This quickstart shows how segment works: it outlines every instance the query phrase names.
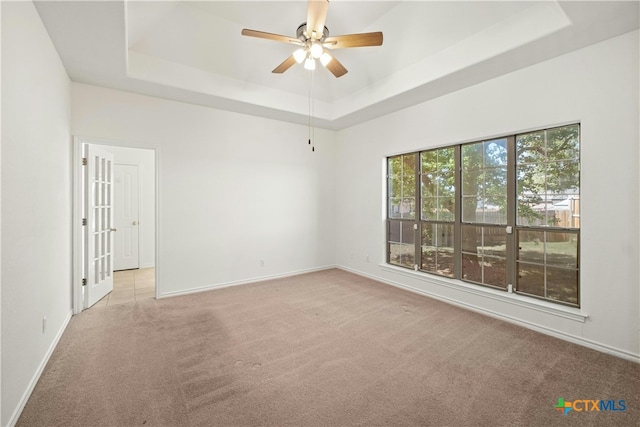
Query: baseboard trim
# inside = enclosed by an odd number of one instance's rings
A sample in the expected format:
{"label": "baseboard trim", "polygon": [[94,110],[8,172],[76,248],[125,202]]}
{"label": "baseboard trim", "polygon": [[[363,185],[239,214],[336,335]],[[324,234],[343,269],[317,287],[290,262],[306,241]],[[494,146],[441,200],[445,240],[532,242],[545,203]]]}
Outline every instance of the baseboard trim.
{"label": "baseboard trim", "polygon": [[514,324],[524,327],[531,330],[589,348],[598,351],[640,364],[640,354],[636,354],[631,352],[600,343],[561,331],[500,313],[495,311],[486,309],[475,305],[462,302],[394,281],[357,270],[345,266],[337,265],[336,268],[364,277],[384,283],[401,289],[434,299]]}
{"label": "baseboard trim", "polygon": [[28,385],[11,417],[10,416],[8,426],[13,427],[17,422],[28,401],[48,362],[51,357],[72,317],[72,311],[70,310],[67,315],[47,351]]}
{"label": "baseboard trim", "polygon": [[336,264],[324,266],[311,268],[265,276],[261,276],[237,281],[225,282],[217,284],[203,286],[180,291],[166,292],[159,295],[159,299],[202,292],[234,286],[256,283],[276,279],[283,278],[332,269],[337,268]]}

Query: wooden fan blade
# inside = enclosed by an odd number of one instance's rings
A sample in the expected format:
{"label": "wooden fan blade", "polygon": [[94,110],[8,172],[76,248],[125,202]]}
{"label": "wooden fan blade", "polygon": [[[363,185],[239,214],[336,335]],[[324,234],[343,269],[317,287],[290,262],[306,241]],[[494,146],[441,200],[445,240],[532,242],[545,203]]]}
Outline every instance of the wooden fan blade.
{"label": "wooden fan blade", "polygon": [[304,44],[298,39],[282,35],[265,32],[254,30],[247,29],[243,29],[241,33],[242,35],[247,36],[254,37],[292,44],[300,45]]}
{"label": "wooden fan blade", "polygon": [[[317,40],[321,38],[323,34],[329,2],[328,0],[308,0],[307,21],[306,20],[307,30],[307,37]],[[315,31],[315,37],[313,35]]]}
{"label": "wooden fan blade", "polygon": [[291,56],[286,59],[271,72],[280,74],[283,73],[296,63],[296,61],[292,54]]}
{"label": "wooden fan blade", "polygon": [[347,73],[349,71],[332,55],[330,55],[332,58],[330,62],[325,66],[336,78],[338,78]]}
{"label": "wooden fan blade", "polygon": [[350,48],[356,47],[379,46],[383,43],[383,32],[372,32],[370,33],[364,33],[327,37],[323,44],[323,46],[329,49]]}

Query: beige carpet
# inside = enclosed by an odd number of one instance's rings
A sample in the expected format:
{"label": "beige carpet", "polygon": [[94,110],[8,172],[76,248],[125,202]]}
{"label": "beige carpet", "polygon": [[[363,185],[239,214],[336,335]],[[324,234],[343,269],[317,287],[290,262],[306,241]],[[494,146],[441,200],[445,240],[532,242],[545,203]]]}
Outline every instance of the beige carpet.
{"label": "beige carpet", "polygon": [[[608,426],[640,426],[640,365],[635,364],[339,270],[329,270],[300,276],[179,297],[94,309],[73,317],[17,424],[21,426],[236,426],[253,425],[284,426],[384,426],[409,425],[460,426]],[[560,397],[568,401],[580,399],[625,400],[626,411],[571,411],[565,416],[553,408]]]}

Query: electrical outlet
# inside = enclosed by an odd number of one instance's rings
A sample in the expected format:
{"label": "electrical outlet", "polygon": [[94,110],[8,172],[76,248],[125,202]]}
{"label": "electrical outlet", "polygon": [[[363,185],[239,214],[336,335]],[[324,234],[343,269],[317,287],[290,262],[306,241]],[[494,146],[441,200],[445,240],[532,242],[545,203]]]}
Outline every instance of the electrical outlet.
{"label": "electrical outlet", "polygon": [[369,255],[367,253],[366,258],[366,262],[369,263],[370,261]]}
{"label": "electrical outlet", "polygon": [[263,267],[265,266],[265,264],[264,260],[260,260],[260,266]]}
{"label": "electrical outlet", "polygon": [[45,333],[47,324],[47,317],[45,317],[47,316],[43,317],[42,322],[42,333]]}

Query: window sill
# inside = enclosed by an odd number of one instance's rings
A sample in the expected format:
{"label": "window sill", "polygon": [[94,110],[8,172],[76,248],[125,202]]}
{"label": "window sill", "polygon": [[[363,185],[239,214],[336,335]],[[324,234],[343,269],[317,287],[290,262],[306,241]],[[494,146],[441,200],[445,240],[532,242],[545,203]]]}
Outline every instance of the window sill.
{"label": "window sill", "polygon": [[[578,322],[584,323],[589,316],[584,313],[578,308],[574,308],[557,305],[552,303],[512,293],[474,285],[455,279],[448,279],[426,273],[411,270],[387,264],[379,264],[380,268],[385,271],[406,276],[415,279],[431,283],[440,286],[498,301],[514,305],[528,309],[572,320]],[[425,293],[418,289],[412,288],[419,292]]]}

